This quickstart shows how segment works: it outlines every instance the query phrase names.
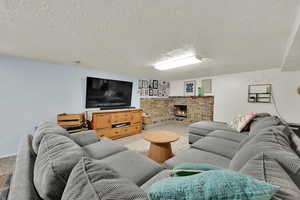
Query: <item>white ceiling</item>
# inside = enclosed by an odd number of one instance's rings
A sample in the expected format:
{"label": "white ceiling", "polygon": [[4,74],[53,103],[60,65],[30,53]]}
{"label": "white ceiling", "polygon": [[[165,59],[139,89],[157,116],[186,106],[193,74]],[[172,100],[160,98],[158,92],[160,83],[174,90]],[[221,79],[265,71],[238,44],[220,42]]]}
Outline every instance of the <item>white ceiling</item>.
{"label": "white ceiling", "polygon": [[[257,70],[287,66],[291,55],[299,55],[300,45],[300,35],[296,21],[300,0],[170,0],[50,0],[0,0],[0,53],[57,62],[74,65],[74,61],[81,60],[81,67],[95,67],[102,70],[144,77],[172,80],[216,75],[221,74]],[[206,62],[183,68],[165,71],[157,71],[150,65],[167,55],[182,51],[183,50],[191,50],[201,57],[208,58]],[[300,55],[292,65],[300,66]]]}

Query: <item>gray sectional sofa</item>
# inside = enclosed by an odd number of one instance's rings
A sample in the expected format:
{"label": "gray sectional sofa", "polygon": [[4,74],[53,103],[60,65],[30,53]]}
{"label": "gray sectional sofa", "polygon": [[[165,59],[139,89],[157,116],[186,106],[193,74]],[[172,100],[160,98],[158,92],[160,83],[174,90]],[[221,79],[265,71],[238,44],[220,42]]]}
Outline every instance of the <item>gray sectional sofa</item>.
{"label": "gray sectional sofa", "polygon": [[[154,183],[170,175],[170,169],[179,164],[188,162],[212,164],[229,170],[233,170],[282,187],[275,195],[272,200],[293,200],[300,199],[300,159],[297,150],[300,147],[299,140],[295,141],[293,132],[276,117],[268,115],[261,115],[252,124],[249,132],[237,133],[224,124],[212,122],[201,122],[191,125],[189,129],[192,140],[191,148],[181,152],[161,165],[149,159],[145,156],[139,153],[129,150],[116,142],[105,138],[98,139],[93,131],[79,133],[70,135],[70,138],[80,145],[89,157],[102,161],[119,173],[121,177],[128,179],[144,190],[146,190]],[[39,200],[43,199],[38,194],[34,185],[33,180],[34,175],[33,171],[36,158],[36,154],[32,147],[35,143],[32,135],[28,135],[22,141],[20,145],[17,158],[16,169],[14,173],[8,200],[30,200],[34,199]]]}

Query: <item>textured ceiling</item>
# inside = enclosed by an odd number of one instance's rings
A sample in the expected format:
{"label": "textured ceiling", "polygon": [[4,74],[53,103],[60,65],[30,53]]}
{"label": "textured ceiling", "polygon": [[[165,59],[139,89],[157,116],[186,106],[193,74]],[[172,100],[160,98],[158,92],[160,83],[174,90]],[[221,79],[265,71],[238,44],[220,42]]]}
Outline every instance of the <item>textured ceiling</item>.
{"label": "textured ceiling", "polygon": [[[81,60],[80,67],[94,67],[102,70],[132,75],[142,77],[152,77],[171,80],[208,76],[221,74],[281,67],[287,51],[287,44],[293,30],[300,2],[296,0],[193,0],[186,1],[182,0],[84,0],[0,0],[0,53],[57,62],[74,65],[74,61]],[[208,58],[204,63],[193,65],[188,67],[160,72],[154,69],[151,64],[170,54],[175,54],[184,50],[194,51],[199,56]],[[286,58],[295,51],[290,50]],[[300,48],[300,35],[299,37],[299,50]]]}

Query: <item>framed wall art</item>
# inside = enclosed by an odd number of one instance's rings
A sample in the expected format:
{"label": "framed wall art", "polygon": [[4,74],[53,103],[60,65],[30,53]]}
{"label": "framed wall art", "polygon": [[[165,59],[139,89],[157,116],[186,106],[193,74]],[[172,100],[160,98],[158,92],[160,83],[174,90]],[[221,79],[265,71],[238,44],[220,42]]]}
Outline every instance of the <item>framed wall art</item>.
{"label": "framed wall art", "polygon": [[196,92],[196,81],[194,80],[190,81],[185,81],[184,84],[184,95],[187,96],[195,96]]}

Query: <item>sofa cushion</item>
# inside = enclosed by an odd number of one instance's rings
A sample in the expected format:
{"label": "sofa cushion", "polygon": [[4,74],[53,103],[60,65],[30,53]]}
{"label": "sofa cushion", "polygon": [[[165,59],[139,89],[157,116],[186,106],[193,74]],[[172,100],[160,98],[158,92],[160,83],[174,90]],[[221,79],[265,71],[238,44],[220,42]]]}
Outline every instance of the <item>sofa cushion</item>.
{"label": "sofa cushion", "polygon": [[115,142],[110,139],[106,138],[102,138],[99,142],[84,146],[83,148],[87,154],[88,155],[93,158],[96,159],[102,159],[113,154],[123,151],[127,150],[127,148],[122,145]]}
{"label": "sofa cushion", "polygon": [[65,189],[63,194],[61,200],[97,200],[101,199],[106,200],[112,199],[127,200],[146,200],[147,196],[145,192],[140,188],[132,182],[126,179],[120,178],[119,174],[114,170],[107,165],[99,161],[98,161],[85,157],[83,157],[73,169],[71,173]]}
{"label": "sofa cushion", "polygon": [[38,153],[38,149],[41,141],[45,135],[50,134],[54,134],[63,135],[67,137],[69,137],[69,133],[64,129],[53,122],[45,121],[47,122],[43,122],[35,128],[35,130],[33,134],[33,138],[32,145],[33,149],[36,154]]}
{"label": "sofa cushion", "polygon": [[208,137],[215,137],[224,139],[233,141],[239,143],[246,138],[249,137],[247,133],[249,132],[238,133],[229,131],[219,130],[215,130],[217,131],[214,131],[208,134]]}
{"label": "sofa cushion", "polygon": [[46,134],[43,138],[40,145],[34,168],[34,184],[37,191],[42,198],[46,200],[53,200],[60,199],[64,189],[70,173],[72,169],[85,154],[81,147],[69,138],[61,135],[51,134]]}
{"label": "sofa cushion", "polygon": [[95,130],[89,130],[87,131],[83,131],[75,133],[70,134],[69,137],[78,144],[78,145],[83,146],[95,143],[101,140],[97,137]]}
{"label": "sofa cushion", "polygon": [[300,195],[300,191],[290,177],[278,162],[267,154],[265,153],[261,153],[256,156],[248,161],[245,165],[240,171],[242,173],[253,177],[259,180],[267,182],[273,185],[280,186],[280,189],[274,194],[274,199],[279,199],[292,200],[299,199]]}
{"label": "sofa cushion", "polygon": [[174,199],[183,200],[197,200],[201,199],[208,200],[242,200],[269,200],[273,195],[279,188],[278,186],[275,186],[265,182],[257,180],[249,176],[242,175],[242,174],[227,170],[213,170],[206,172],[202,173],[191,176],[167,178],[153,184],[148,190],[148,195],[151,200],[176,200]]}
{"label": "sofa cushion", "polygon": [[285,126],[277,126],[275,127],[270,127],[262,130],[243,146],[242,147],[234,156],[230,164],[230,169],[236,170],[237,171],[241,169],[246,163],[247,161],[258,154],[262,152],[281,151],[292,151],[290,147],[289,136],[289,135],[283,132],[285,130]]}
{"label": "sofa cushion", "polygon": [[171,173],[171,170],[166,169],[162,171],[157,174],[150,179],[146,182],[140,187],[144,190],[147,190],[150,186],[156,182],[158,182],[158,181],[163,179],[166,178],[170,177]]}
{"label": "sofa cushion", "polygon": [[[100,161],[102,161],[107,164],[119,173],[121,177],[127,178],[132,181],[139,186],[146,182],[149,179],[159,172],[163,170],[163,167],[159,164],[151,160],[147,157],[146,156],[136,152],[132,151],[125,151],[121,152],[105,158]],[[137,167],[132,167],[134,166],[139,166]]]}
{"label": "sofa cushion", "polygon": [[210,164],[218,166],[225,168],[228,168],[230,161],[231,160],[223,156],[213,153],[200,150],[191,148],[192,149],[190,149],[180,152],[174,157],[166,161],[165,164],[168,168],[172,168],[176,166],[177,165],[188,162],[191,163],[203,163]]}
{"label": "sofa cushion", "polygon": [[269,127],[281,125],[281,119],[276,116],[270,116],[268,117],[258,118],[253,122],[252,123],[250,129],[249,135],[254,135],[258,133],[261,130]]}
{"label": "sofa cushion", "polygon": [[32,136],[30,135],[26,135],[21,141],[20,146],[19,144],[16,160],[15,170],[14,171],[11,183],[10,184],[10,189],[9,193],[8,200],[42,200],[37,193],[33,182],[33,172],[36,155],[33,150],[32,147]]}
{"label": "sofa cushion", "polygon": [[204,136],[197,135],[192,133],[189,133],[188,138],[189,144],[193,144],[194,143],[200,139],[204,138]]}
{"label": "sofa cushion", "polygon": [[194,148],[208,152],[209,152],[223,156],[230,159],[234,156],[238,148],[239,144],[239,143],[224,139],[215,137],[206,137],[202,139],[191,145],[192,148]]}
{"label": "sofa cushion", "polygon": [[229,131],[236,132],[236,131],[228,126],[228,124],[220,122],[208,121],[199,121],[201,122],[197,122],[190,125],[188,129],[189,129],[189,133],[192,133],[196,135],[205,136],[209,133],[216,130],[224,130]]}

